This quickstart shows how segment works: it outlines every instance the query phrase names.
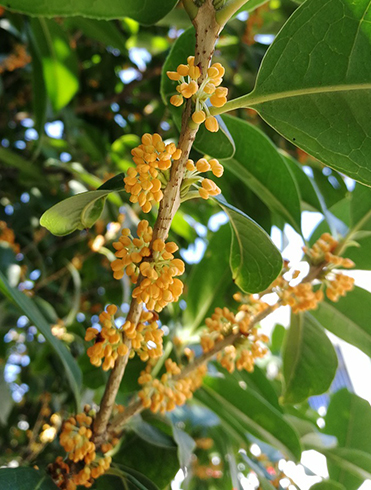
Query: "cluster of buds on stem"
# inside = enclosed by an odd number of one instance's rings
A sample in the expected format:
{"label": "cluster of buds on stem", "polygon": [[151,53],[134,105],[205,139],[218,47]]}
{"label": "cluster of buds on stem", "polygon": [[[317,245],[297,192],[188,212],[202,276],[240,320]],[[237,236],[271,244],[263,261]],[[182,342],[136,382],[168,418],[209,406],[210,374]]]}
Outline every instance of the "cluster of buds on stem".
{"label": "cluster of buds on stem", "polygon": [[354,279],[333,269],[338,267],[342,267],[346,269],[353,268],[355,265],[353,261],[348,258],[343,258],[336,254],[339,247],[339,242],[328,233],[324,233],[314,244],[311,248],[303,247],[304,252],[311,265],[324,265],[319,277],[326,289],[326,296],[332,301],[337,302],[341,296],[345,296],[347,292],[353,289],[354,285]]}
{"label": "cluster of buds on stem", "polygon": [[[95,366],[102,366],[102,369],[106,371],[113,368],[116,360],[119,356],[123,356],[128,353],[128,349],[123,340],[122,329],[115,326],[114,316],[117,311],[117,307],[114,305],[108,305],[107,310],[99,315],[99,320],[101,324],[102,328],[100,332],[95,328],[93,327],[87,329],[85,337],[85,341],[95,340],[95,344],[87,349],[87,353],[90,359],[90,362]],[[102,363],[102,359],[104,358],[103,366]]]}
{"label": "cluster of buds on stem", "polygon": [[170,98],[170,103],[177,107],[182,105],[185,99],[192,99],[196,108],[191,116],[194,123],[199,124],[205,123],[206,129],[212,132],[219,131],[219,125],[217,119],[211,115],[207,103],[208,100],[213,107],[222,107],[227,101],[228,89],[225,87],[220,87],[225,71],[224,67],[219,63],[215,63],[210,66],[207,71],[207,75],[200,84],[198,82],[201,76],[200,68],[194,64],[195,59],[192,55],[187,58],[187,64],[180,64],[175,71],[168,71],[167,75],[169,79],[178,82],[177,90],[178,94],[174,95]]}
{"label": "cluster of buds on stem", "polygon": [[[199,194],[203,199],[207,199],[211,196],[215,196],[221,193],[220,189],[212,180],[202,177],[201,174],[210,171],[218,178],[222,176],[224,171],[224,168],[217,159],[212,159],[208,160],[205,158],[201,158],[195,163],[193,160],[189,159],[186,164],[186,170],[180,192],[181,198],[185,198],[191,186],[196,186]],[[198,184],[202,184],[199,188]]]}
{"label": "cluster of buds on stem", "polygon": [[[133,291],[132,295],[140,303],[144,303],[149,310],[161,311],[166,305],[177,300],[183,291],[183,283],[176,277],[184,273],[184,264],[182,260],[174,258],[173,253],[178,250],[178,246],[173,242],[166,243],[160,239],[155,239],[152,244],[153,231],[146,220],[142,220],[138,225],[137,232],[138,238],[133,238],[128,229],[124,229],[118,242],[112,244],[116,250],[115,256],[119,258],[112,262],[111,266],[114,272],[114,277],[118,279],[122,278],[125,270],[135,285],[138,277],[142,273],[143,279]],[[145,256],[151,260],[144,261]]]}
{"label": "cluster of buds on stem", "polygon": [[[114,447],[111,443],[103,444],[98,453],[96,446],[93,441],[93,434],[92,427],[95,414],[88,405],[83,412],[71,417],[63,423],[60,439],[60,443],[67,453],[68,459],[65,461],[59,456],[54,463],[49,466],[49,471],[58,488],[65,490],[75,490],[78,485],[90,488],[93,484],[95,479],[102,475],[109,469],[111,462],[111,457],[105,454]],[[74,471],[71,471],[71,465],[74,465]],[[111,442],[118,443],[117,439]]]}
{"label": "cluster of buds on stem", "polygon": [[144,213],[150,212],[154,203],[159,203],[163,197],[161,188],[166,186],[168,178],[167,172],[171,165],[173,160],[177,160],[181,157],[182,151],[178,149],[174,143],[165,144],[160,135],[156,133],[152,135],[147,133],[142,136],[142,143],[131,151],[136,168],[129,168],[127,175],[124,179],[126,192],[131,193],[130,200],[133,203],[139,203]]}
{"label": "cluster of buds on stem", "polygon": [[236,314],[232,312],[227,308],[216,308],[212,316],[205,321],[208,330],[201,337],[201,345],[204,352],[208,352],[214,348],[217,343],[226,337],[233,334],[240,333],[241,335],[233,344],[226,347],[217,354],[217,359],[223,367],[232,373],[235,369],[242,370],[253,371],[255,359],[263,357],[267,354],[267,348],[262,344],[269,341],[267,336],[258,332],[258,329],[253,325],[251,321],[254,316],[268,308],[267,304],[252,297],[249,304],[247,301],[240,305]]}
{"label": "cluster of buds on stem", "polygon": [[130,358],[134,357],[136,352],[142,361],[146,361],[151,358],[152,359],[160,357],[163,352],[163,343],[162,339],[163,335],[163,330],[159,328],[154,314],[151,312],[142,311],[139,322],[137,325],[127,320],[122,327],[126,337],[131,340],[132,349],[130,353]]}
{"label": "cluster of buds on stem", "polygon": [[163,374],[160,379],[153,379],[150,373],[151,369],[149,365],[141,374],[138,381],[143,387],[139,394],[141,400],[144,408],[148,408],[154,413],[158,412],[163,413],[173,410],[176,406],[180,406],[193,396],[193,392],[200,387],[207,370],[206,364],[202,365],[190,372],[187,376],[177,379],[181,372],[181,367],[170,359],[165,360],[166,373]]}

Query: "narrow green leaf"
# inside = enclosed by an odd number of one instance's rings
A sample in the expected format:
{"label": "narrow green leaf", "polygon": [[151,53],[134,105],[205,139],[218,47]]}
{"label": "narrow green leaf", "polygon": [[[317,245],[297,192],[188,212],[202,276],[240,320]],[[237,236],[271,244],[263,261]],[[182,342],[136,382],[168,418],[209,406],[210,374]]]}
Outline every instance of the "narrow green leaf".
{"label": "narrow green leaf", "polygon": [[92,191],[88,191],[68,198],[58,203],[44,213],[40,219],[40,224],[46,228],[52,233],[57,236],[63,236],[69,234],[78,229],[90,228],[97,220],[100,216],[103,210],[105,200],[109,193],[121,190],[125,187],[123,180],[124,174],[120,174],[106,182],[96,190]]}
{"label": "narrow green leaf", "polygon": [[356,287],[344,297],[340,298],[338,302],[334,303],[327,299],[319,304],[317,309],[310,312],[310,315],[314,317],[322,326],[340,338],[357,347],[367,355],[371,357],[371,327],[370,323],[371,311],[371,293],[359,287]]}
{"label": "narrow green leaf", "polygon": [[0,486],[1,490],[57,490],[57,486],[53,482],[50,477],[40,471],[26,467],[20,467],[18,468],[4,468],[0,469]]}
{"label": "narrow green leaf", "polygon": [[136,0],[110,0],[110,2],[103,0],[96,0],[92,2],[89,0],[76,0],[73,2],[62,2],[59,0],[51,0],[39,2],[31,2],[28,0],[8,0],[0,3],[8,9],[34,16],[54,17],[59,16],[82,16],[90,18],[110,20],[111,19],[119,19],[123,17],[129,17],[145,25],[150,25],[155,23],[167,14],[176,4],[178,0],[143,0],[139,2]]}
{"label": "narrow green leaf", "polygon": [[[165,104],[168,106],[174,120],[175,125],[180,129],[182,112],[181,106],[177,108],[169,104],[169,100],[172,95],[176,94],[176,86],[177,82],[171,81],[166,74],[167,71],[174,71],[179,64],[186,63],[187,57],[195,52],[195,32],[192,26],[180,36],[173,45],[163,67],[161,81],[161,95]],[[212,133],[206,130],[203,124],[200,127],[194,143],[194,148],[201,152],[221,159],[232,157],[235,150],[234,142],[221,118],[219,118],[220,126],[220,130],[216,133]]]}
{"label": "narrow green leaf", "polygon": [[68,104],[79,88],[78,75],[78,61],[75,53],[70,47],[69,40],[61,26],[54,21],[43,18],[32,18],[31,23],[33,36],[42,60],[43,71],[46,88],[49,98],[55,111],[58,111]]}
{"label": "narrow green leaf", "polygon": [[367,479],[371,479],[371,455],[360,450],[345,448],[334,448],[332,449],[319,451],[326,455],[330,478],[331,478],[345,486],[346,490],[356,490]]}
{"label": "narrow green leaf", "polygon": [[105,20],[98,20],[81,17],[71,17],[68,21],[68,25],[76,28],[82,31],[86,36],[96,40],[108,46],[118,49],[123,54],[127,53],[126,43],[126,39],[124,35],[117,27],[114,22],[110,22]]}
{"label": "narrow green leaf", "polygon": [[0,420],[0,426],[7,426],[7,421],[10,414],[14,405],[14,400],[13,400],[9,385],[4,378],[4,371],[3,367],[0,367],[0,397],[1,401]]}
{"label": "narrow green leaf", "polygon": [[37,307],[33,300],[21,292],[17,289],[11,287],[4,275],[0,271],[0,292],[7,298],[16,304],[20,309],[34,324],[42,334],[60,359],[64,367],[67,378],[76,401],[76,406],[79,407],[80,394],[82,378],[81,372],[75,360],[65,345],[57,338],[52,334],[50,325],[45,319]]}
{"label": "narrow green leaf", "polygon": [[321,482],[317,483],[310,488],[310,490],[346,490],[346,488],[341,484],[335,481],[331,480],[324,480]]}
{"label": "narrow green leaf", "polygon": [[40,173],[35,165],[26,160],[16,153],[6,149],[0,147],[0,162],[6,166],[17,168],[20,172],[20,176],[31,179],[33,180],[31,181],[38,180],[40,185],[41,184],[40,180]]}
{"label": "narrow green leaf", "polygon": [[367,185],[371,185],[371,128],[369,122],[369,108],[371,101],[371,52],[370,48],[371,28],[370,0],[312,0],[303,3],[288,20],[268,50],[261,66],[254,91],[228,104],[215,113],[220,113],[233,108],[245,106],[256,109],[265,120],[286,138],[327,165]]}
{"label": "narrow green leaf", "polygon": [[299,190],[300,196],[305,208],[316,211],[323,212],[323,208],[319,197],[311,179],[304,171],[301,165],[293,158],[287,154],[283,154],[287,165],[291,171],[292,174],[297,183],[297,186]]}
{"label": "narrow green leaf", "polygon": [[178,448],[178,458],[180,466],[184,469],[190,464],[193,452],[196,448],[196,444],[193,438],[188,434],[175,425],[172,425],[174,439],[177,444]]}
{"label": "narrow green leaf", "polygon": [[299,439],[295,431],[283,417],[281,413],[268,403],[259,395],[247,386],[244,390],[230,374],[223,378],[206,377],[204,384],[206,390],[215,400],[226,408],[229,413],[231,418],[236,418],[245,429],[253,435],[277,448],[287,456],[296,460],[300,458],[301,450]]}
{"label": "narrow green leaf", "polygon": [[229,217],[233,232],[230,259],[230,264],[234,281],[244,292],[255,293],[262,291],[267,288],[280,273],[282,266],[282,258],[280,253],[264,230],[246,215],[241,211],[227,203],[221,196],[214,198],[216,200]]}
{"label": "narrow green leaf", "polygon": [[41,53],[37,44],[30,25],[28,25],[27,32],[32,60],[32,82],[33,106],[35,121],[35,128],[39,135],[40,139],[44,133],[44,126],[46,119],[47,101],[48,103],[44,77]]}
{"label": "narrow green leaf", "polygon": [[301,232],[301,213],[298,189],[291,172],[287,165],[285,160],[279,153],[274,145],[264,133],[256,127],[240,119],[225,115],[223,119],[229,130],[236,146],[236,150],[233,158],[222,161],[223,165],[249,187],[271,210],[276,212],[286,220],[296,231]]}
{"label": "narrow green leaf", "polygon": [[187,307],[184,313],[184,325],[194,330],[203,322],[206,317],[210,315],[216,307],[220,305],[226,290],[231,287],[232,281],[229,263],[229,254],[231,239],[231,230],[229,224],[223,226],[212,236],[210,240],[204,256],[201,261],[193,266],[189,277],[186,300]]}
{"label": "narrow green leaf", "polygon": [[293,404],[299,403],[305,400],[311,396],[322,394],[328,390],[334,378],[337,367],[337,356],[333,346],[320,325],[311,316],[301,313],[291,315],[291,323],[286,335],[283,348],[283,371],[285,382],[285,387],[283,397],[284,403]]}

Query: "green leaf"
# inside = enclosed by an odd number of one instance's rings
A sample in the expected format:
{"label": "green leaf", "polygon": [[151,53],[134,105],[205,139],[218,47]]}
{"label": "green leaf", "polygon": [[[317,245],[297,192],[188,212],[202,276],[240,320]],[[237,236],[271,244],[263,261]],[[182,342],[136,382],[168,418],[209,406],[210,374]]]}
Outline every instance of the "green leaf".
{"label": "green leaf", "polygon": [[45,319],[32,299],[17,289],[11,287],[4,275],[0,271],[0,291],[4,296],[17,305],[24,314],[33,322],[35,326],[45,338],[59,358],[62,363],[69,383],[75,398],[77,407],[79,407],[80,394],[82,378],[81,372],[75,360],[72,356],[70,352],[62,342],[52,334],[50,325]]}
{"label": "green leaf", "polygon": [[370,405],[367,401],[344,388],[333,394],[325,417],[325,427],[324,431],[329,435],[336,436],[339,446],[362,450],[371,454],[371,409]]}
{"label": "green leaf", "polygon": [[129,17],[136,20],[140,23],[146,25],[150,25],[155,23],[167,14],[176,4],[178,0],[143,0],[139,2],[136,0],[110,0],[110,2],[103,0],[96,0],[92,2],[89,0],[76,0],[73,2],[62,2],[59,0],[51,0],[40,2],[31,2],[28,0],[8,0],[4,3],[2,0],[0,5],[4,5],[8,9],[34,16],[54,17],[57,16],[81,16],[90,18],[110,20],[111,19],[119,19],[123,17]]}
{"label": "green leaf", "polygon": [[357,184],[354,190],[351,195],[350,214],[350,233],[351,235],[362,230],[365,231],[371,231],[371,190],[367,187]]}
{"label": "green leaf", "polygon": [[40,186],[43,182],[40,182],[40,173],[35,165],[26,160],[16,153],[6,149],[0,147],[0,163],[11,167],[16,168],[20,171],[20,175],[24,178],[32,179],[32,181],[37,180]]}
{"label": "green leaf", "polygon": [[75,53],[70,47],[69,40],[61,26],[54,21],[43,18],[35,19],[31,19],[32,33],[36,43],[38,52],[41,56],[46,89],[54,110],[58,111],[68,104],[79,88],[78,73],[78,61]]}
{"label": "green leaf", "polygon": [[[177,82],[172,81],[167,77],[166,72],[176,70],[177,66],[182,63],[186,63],[187,57],[195,52],[195,32],[192,26],[180,36],[173,45],[162,69],[161,86],[161,95],[165,104],[168,106],[178,130],[180,129],[182,112],[181,106],[177,108],[169,104],[170,97],[176,93],[176,86]],[[210,155],[216,158],[228,158],[234,155],[235,148],[233,140],[224,124],[219,117],[220,129],[216,134],[210,132],[201,124],[193,146],[200,152]]]}
{"label": "green leaf", "polygon": [[7,426],[7,421],[10,414],[14,405],[14,400],[13,400],[9,385],[4,378],[4,370],[2,366],[0,366],[0,397],[1,401],[0,420],[0,426]]}
{"label": "green leaf", "polygon": [[286,220],[296,231],[301,232],[301,213],[298,189],[291,173],[284,159],[270,140],[261,130],[240,119],[229,116],[222,116],[231,134],[236,146],[236,150],[233,158],[222,161],[223,165],[249,187],[271,210],[276,212]]}
{"label": "green leaf", "polygon": [[357,490],[362,483],[367,479],[371,479],[371,455],[360,450],[345,448],[334,448],[332,449],[320,451],[326,456],[330,478],[331,478],[345,486],[346,490]]}
{"label": "green leaf", "polygon": [[278,411],[263,398],[253,390],[247,387],[244,390],[235,379],[230,375],[223,378],[206,377],[204,383],[204,388],[209,395],[213,397],[215,401],[227,410],[229,417],[234,418],[244,427],[246,431],[277,448],[287,456],[295,460],[300,459],[301,449],[299,440],[296,432]]}
{"label": "green leaf", "polygon": [[177,444],[178,448],[178,458],[180,466],[184,469],[190,464],[193,452],[196,447],[196,444],[193,438],[184,431],[180,429],[180,428],[173,424],[172,426],[174,439]]}
{"label": "green leaf", "polygon": [[371,311],[371,293],[359,287],[356,287],[344,297],[341,297],[338,302],[334,303],[327,299],[319,304],[316,310],[312,310],[310,313],[322,326],[340,338],[357,347],[371,358],[371,327],[370,323]]}
{"label": "green leaf", "polygon": [[285,338],[283,350],[283,371],[285,382],[285,387],[283,397],[284,403],[291,404],[296,404],[301,402],[312,396],[322,394],[328,390],[335,376],[338,363],[336,353],[332,344],[319,324],[311,316],[301,313],[291,315],[291,323]]}
{"label": "green leaf", "polygon": [[78,229],[79,230],[93,226],[103,211],[105,200],[109,193],[124,189],[123,174],[119,174],[106,182],[96,190],[92,191],[88,191],[68,198],[58,203],[44,213],[40,219],[40,224],[46,228],[52,233],[57,236],[63,236],[71,233]]}
{"label": "green leaf", "polygon": [[229,217],[233,232],[230,259],[230,264],[234,281],[244,292],[255,293],[260,292],[267,288],[280,273],[282,266],[282,258],[280,253],[264,230],[251,219],[241,211],[227,203],[221,196],[214,198],[219,204]]}
{"label": "green leaf", "polygon": [[46,119],[47,102],[48,102],[47,98],[45,82],[44,78],[42,61],[42,57],[40,52],[30,25],[28,24],[27,32],[29,43],[30,51],[32,58],[32,82],[33,106],[35,121],[35,128],[39,135],[39,139],[44,133],[44,126]]}
{"label": "green leaf", "polygon": [[228,104],[216,113],[243,106],[256,109],[264,120],[290,141],[329,166],[367,185],[371,185],[371,130],[369,122],[369,108],[371,101],[371,52],[370,48],[371,28],[370,0],[312,0],[303,3],[288,20],[268,50],[261,66],[254,91]]}
{"label": "green leaf", "polygon": [[40,471],[34,469],[25,467],[18,468],[12,468],[0,469],[0,486],[1,490],[57,490],[57,486],[53,482],[50,477]]}
{"label": "green leaf", "polygon": [[[123,463],[127,468],[127,473],[131,472],[131,469],[141,473],[145,467],[145,476],[161,489],[165,488],[171,481],[179,469],[179,465],[176,447],[171,448],[167,448],[151,445],[136,436],[124,442],[119,453],[115,455],[115,461]],[[157,464],[161,460],[161,465]],[[144,461],[146,466],[143,466]]]}
{"label": "green leaf", "polygon": [[283,343],[286,332],[286,328],[282,325],[280,324],[276,324],[272,333],[271,338],[271,343],[269,347],[269,348],[272,353],[272,354],[277,355],[280,353]]}
{"label": "green leaf", "polygon": [[310,177],[305,173],[301,165],[293,158],[289,154],[284,154],[285,161],[291,172],[297,184],[299,190],[300,196],[305,208],[316,211],[323,212],[323,208],[319,197],[316,191],[312,181]]}
{"label": "green leaf", "polygon": [[[131,489],[133,488],[141,490],[145,489],[146,490],[159,490],[159,487],[158,487],[142,473],[124,465],[114,463],[114,468],[118,468],[128,481],[134,485],[129,487]],[[108,488],[117,488],[112,485],[111,486],[106,484],[101,486],[102,490],[106,490]],[[104,476],[99,478],[98,482],[104,481]]]}
{"label": "green leaf", "polygon": [[73,17],[68,20],[68,25],[76,28],[82,31],[86,36],[94,39],[108,46],[118,49],[123,54],[127,52],[126,43],[126,39],[122,32],[117,27],[114,22],[110,22],[103,20],[88,19],[83,17]]}
{"label": "green leaf", "polygon": [[225,293],[231,286],[231,273],[229,263],[229,254],[231,239],[231,230],[229,225],[224,225],[213,235],[210,240],[204,256],[201,261],[193,266],[189,277],[186,297],[187,307],[184,313],[184,324],[192,330],[194,330],[203,322],[206,317],[210,315],[216,307],[220,305]]}
{"label": "green leaf", "polygon": [[346,488],[341,484],[335,481],[331,480],[324,480],[321,482],[317,483],[311,487],[310,486],[310,490],[346,490]]}

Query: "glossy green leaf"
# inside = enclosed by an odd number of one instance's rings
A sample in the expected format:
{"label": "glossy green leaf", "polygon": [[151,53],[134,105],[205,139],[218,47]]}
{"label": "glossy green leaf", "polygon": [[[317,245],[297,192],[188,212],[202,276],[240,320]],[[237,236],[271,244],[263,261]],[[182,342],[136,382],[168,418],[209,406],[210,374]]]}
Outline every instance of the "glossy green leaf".
{"label": "glossy green leaf", "polygon": [[46,228],[52,233],[57,236],[63,236],[79,230],[93,226],[100,216],[103,210],[105,200],[109,193],[122,190],[124,186],[123,178],[125,174],[119,174],[106,182],[96,190],[92,191],[88,191],[68,198],[58,203],[44,213],[40,219],[40,224]]}
{"label": "glossy green leaf", "polygon": [[0,291],[4,296],[17,305],[20,310],[32,321],[35,326],[45,338],[55,353],[59,358],[63,365],[65,373],[76,401],[76,406],[79,407],[80,394],[82,379],[82,374],[75,360],[65,345],[56,337],[52,334],[50,325],[43,316],[33,300],[17,289],[10,286],[4,275],[0,271]]}
{"label": "glossy green leaf", "polygon": [[331,480],[324,480],[321,482],[317,483],[310,488],[310,490],[346,490],[346,488],[341,484],[335,481]]}
{"label": "glossy green leaf", "polygon": [[350,214],[350,232],[353,236],[355,232],[363,231],[371,231],[371,190],[367,187],[357,184],[354,190],[351,195]]}
{"label": "glossy green leaf", "polygon": [[311,316],[302,313],[291,315],[291,322],[285,338],[283,349],[283,371],[285,383],[283,398],[284,403],[295,404],[302,402],[311,396],[322,394],[328,390],[334,378],[338,364],[335,349],[322,328]]}
{"label": "glossy green leaf", "polygon": [[186,300],[187,307],[184,313],[184,325],[193,330],[200,326],[204,319],[212,313],[215,308],[220,305],[226,290],[231,287],[232,282],[229,261],[229,255],[231,239],[231,230],[229,224],[223,226],[212,236],[210,240],[204,256],[201,261],[193,266],[189,277]]}
{"label": "glossy green leaf", "polygon": [[282,258],[280,253],[264,230],[246,215],[226,202],[223,198],[219,196],[215,199],[226,213],[229,217],[233,232],[230,259],[230,264],[232,271],[234,281],[244,292],[255,293],[260,292],[267,288],[280,273],[282,266]]}
{"label": "glossy green leaf", "polygon": [[155,23],[167,14],[176,4],[178,0],[162,0],[159,2],[156,0],[143,0],[139,2],[136,0],[112,0],[108,2],[104,0],[96,0],[92,2],[88,0],[79,0],[63,2],[59,0],[46,0],[35,2],[31,2],[28,0],[7,0],[5,4],[2,0],[0,4],[5,6],[8,9],[34,16],[52,17],[59,16],[82,16],[92,18],[109,20],[110,19],[118,19],[124,17],[130,17],[145,25],[150,25]]}
{"label": "glossy green leaf", "polygon": [[356,287],[344,297],[341,297],[338,302],[334,303],[327,299],[319,304],[316,310],[313,310],[309,313],[325,328],[340,338],[357,347],[366,354],[371,357],[371,327],[370,323],[371,311],[371,293],[359,287]]}
{"label": "glossy green leaf", "polygon": [[[186,63],[187,57],[191,54],[195,52],[195,32],[192,26],[180,36],[173,45],[163,67],[161,82],[161,94],[164,102],[168,107],[171,113],[177,128],[180,129],[182,112],[183,106],[177,108],[169,104],[169,100],[172,95],[176,94],[176,86],[177,82],[172,81],[167,77],[166,72],[176,70],[177,66],[182,63]],[[220,124],[220,130],[216,133],[211,133],[201,124],[195,140],[194,147],[199,151],[217,158],[227,158],[232,157],[235,150],[233,141],[222,121],[219,117]]]}
{"label": "glossy green leaf", "polygon": [[276,212],[300,233],[301,229],[301,213],[298,189],[291,173],[284,159],[273,144],[261,130],[243,120],[229,116],[222,116],[231,134],[236,146],[236,150],[233,158],[222,161],[223,165],[248,186],[271,210]]}
{"label": "glossy green leaf", "polygon": [[236,418],[245,429],[253,435],[277,448],[287,456],[296,460],[300,457],[301,451],[299,439],[295,431],[283,417],[281,413],[278,411],[263,398],[253,390],[247,387],[244,390],[235,379],[230,375],[223,378],[219,377],[206,377],[204,382],[205,390],[221,405],[228,411],[231,417]]}
{"label": "glossy green leaf", "polygon": [[222,108],[221,113],[229,108],[245,106],[256,109],[265,120],[286,138],[327,165],[367,185],[371,185],[371,130],[369,122],[369,106],[371,102],[371,14],[369,0],[312,0],[306,2],[295,11],[275,39],[263,60],[253,92]]}
{"label": "glossy green leaf", "polygon": [[0,469],[0,486],[1,490],[57,490],[57,486],[53,482],[49,476],[42,472],[28,467],[20,467],[18,468],[4,468]]}
{"label": "glossy green leaf", "polygon": [[78,73],[78,62],[75,52],[70,48],[69,40],[61,26],[53,20],[42,18],[35,18],[31,20],[32,32],[38,52],[41,56],[44,78],[47,94],[55,111],[58,111],[68,104],[79,88]]}

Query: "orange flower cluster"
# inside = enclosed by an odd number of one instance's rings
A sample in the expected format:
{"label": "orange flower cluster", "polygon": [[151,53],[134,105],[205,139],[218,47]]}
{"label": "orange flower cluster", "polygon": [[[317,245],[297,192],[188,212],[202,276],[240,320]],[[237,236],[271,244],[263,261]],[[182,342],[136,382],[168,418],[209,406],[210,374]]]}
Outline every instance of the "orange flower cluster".
{"label": "orange flower cluster", "polygon": [[221,107],[227,102],[228,88],[219,86],[222,82],[225,71],[224,67],[219,63],[215,63],[210,66],[207,71],[207,76],[199,85],[198,81],[201,76],[200,68],[194,64],[195,59],[192,55],[187,58],[187,64],[180,64],[175,72],[171,71],[166,72],[169,79],[178,82],[177,90],[178,94],[174,95],[170,98],[170,103],[177,107],[183,104],[184,99],[192,99],[195,104],[195,110],[192,115],[192,119],[194,123],[199,124],[205,122],[206,129],[213,132],[219,131],[219,125],[217,119],[211,115],[207,103],[207,99],[215,107]]}
{"label": "orange flower cluster", "polygon": [[166,373],[162,375],[160,380],[152,378],[149,365],[142,373],[138,380],[139,384],[144,385],[142,389],[138,394],[144,407],[149,409],[155,413],[159,412],[164,413],[184,404],[186,400],[192,398],[193,392],[201,386],[204,375],[206,374],[207,368],[205,364],[200,366],[181,379],[177,379],[181,372],[181,368],[169,358],[165,362]]}
{"label": "orange flower cluster", "polygon": [[[68,454],[68,458],[71,462],[66,462],[60,457],[49,467],[49,471],[53,479],[58,487],[64,490],[75,490],[79,484],[87,488],[92,486],[95,479],[102,475],[109,469],[111,462],[111,457],[105,454],[114,447],[111,443],[104,443],[100,449],[102,454],[97,455],[96,451],[96,447],[92,439],[93,434],[92,430],[93,418],[94,414],[87,405],[83,412],[73,417],[64,422],[59,441]],[[70,464],[84,462],[84,467],[77,473],[71,473]],[[115,439],[111,441],[114,445],[119,440]]]}
{"label": "orange flower cluster", "polygon": [[351,291],[354,287],[354,280],[353,278],[340,273],[332,273],[327,275],[325,280],[326,286],[326,295],[332,302],[337,302],[341,296],[345,296],[347,292]]}
{"label": "orange flower cluster", "polygon": [[4,221],[0,221],[0,242],[7,242],[11,248],[12,248],[15,253],[19,253],[20,252],[20,248],[19,244],[15,243],[15,236],[14,231],[10,228],[8,228],[7,223]]}
{"label": "orange flower cluster", "polygon": [[14,49],[14,53],[10,54],[8,57],[4,58],[0,64],[0,74],[6,71],[13,71],[16,69],[21,68],[28,64],[31,60],[31,56],[27,52],[24,46],[20,44],[17,44]]}
{"label": "orange flower cluster", "polygon": [[268,307],[266,303],[254,299],[253,305],[245,304],[240,305],[238,313],[236,315],[227,308],[216,308],[212,316],[205,321],[208,330],[201,336],[201,345],[204,352],[208,352],[214,348],[215,344],[226,336],[240,332],[245,338],[242,337],[233,344],[226,347],[222,351],[217,354],[217,359],[224,368],[233,373],[236,367],[239,370],[245,369],[250,372],[253,371],[254,362],[256,358],[260,358],[267,354],[267,349],[260,343],[269,341],[268,337],[263,334],[259,334],[256,327],[251,326],[251,318]]}
{"label": "orange flower cluster", "polygon": [[315,309],[318,307],[318,303],[322,301],[324,296],[322,289],[317,289],[315,292],[311,283],[301,283],[295,286],[290,286],[289,281],[286,280],[281,276],[276,279],[272,285],[273,291],[276,292],[280,299],[283,306],[289,305],[292,309],[293,313],[297,313]]}
{"label": "orange flower cluster", "polygon": [[164,180],[163,172],[170,168],[173,160],[178,160],[181,156],[181,150],[173,143],[165,145],[160,135],[156,133],[152,135],[147,133],[142,136],[142,144],[132,150],[133,160],[137,167],[128,169],[127,175],[124,179],[126,192],[131,193],[130,200],[133,203],[138,202],[144,213],[150,212],[154,203],[159,203],[163,197],[161,187]]}
{"label": "orange flower cluster", "polygon": [[[102,328],[100,332],[95,328],[91,327],[86,330],[85,341],[95,340],[95,344],[87,349],[87,353],[90,359],[90,362],[95,366],[102,366],[102,369],[106,371],[114,367],[117,357],[126,355],[128,351],[128,348],[123,341],[122,330],[116,327],[114,320],[114,316],[117,311],[117,307],[114,305],[109,305],[106,312],[102,312],[99,316],[99,320],[101,324]],[[104,358],[103,366],[102,363],[102,359]]]}
{"label": "orange flower cluster", "polygon": [[[115,254],[118,259],[112,262],[111,266],[114,272],[114,278],[119,279],[123,277],[125,270],[135,285],[140,272],[144,278],[141,282],[133,291],[132,295],[140,303],[145,302],[147,309],[159,312],[168,304],[177,300],[183,291],[183,283],[176,277],[184,273],[184,264],[182,260],[174,258],[173,253],[178,250],[178,246],[173,242],[166,243],[160,239],[156,239],[152,243],[153,231],[146,220],[142,220],[138,225],[137,232],[138,238],[133,238],[127,228],[123,230],[119,241],[112,244],[116,250]],[[151,261],[143,261],[143,258],[151,256]]]}
{"label": "orange flower cluster", "polygon": [[217,177],[222,177],[224,170],[224,168],[217,159],[210,159],[209,161],[205,158],[201,158],[196,163],[190,159],[187,162],[186,167],[186,171],[181,189],[181,197],[184,197],[187,193],[191,185],[194,185],[200,182],[202,187],[198,187],[199,195],[204,199],[208,199],[210,195],[213,196],[220,194],[221,190],[212,180],[200,177],[200,174],[210,171]]}
{"label": "orange flower cluster", "polygon": [[344,258],[339,256],[335,254],[337,248],[340,243],[328,233],[324,233],[315,243],[311,248],[303,247],[303,251],[309,259],[310,263],[314,265],[318,265],[326,262],[334,266],[340,266],[346,268],[351,268],[355,265],[353,261],[348,258]]}
{"label": "orange flower cluster", "polygon": [[163,343],[162,339],[163,335],[163,331],[158,326],[153,313],[151,312],[142,311],[140,319],[137,326],[129,321],[126,321],[122,328],[127,338],[131,339],[132,349],[129,357],[134,357],[136,352],[142,361],[146,361],[151,358],[152,359],[160,357],[162,355],[163,351],[162,347]]}

